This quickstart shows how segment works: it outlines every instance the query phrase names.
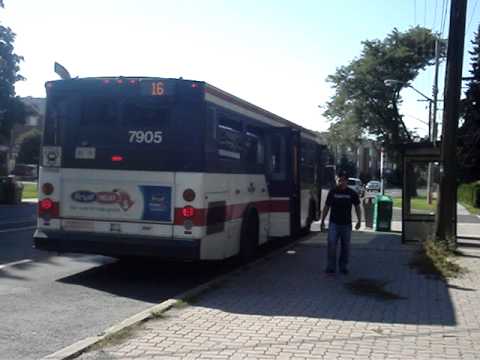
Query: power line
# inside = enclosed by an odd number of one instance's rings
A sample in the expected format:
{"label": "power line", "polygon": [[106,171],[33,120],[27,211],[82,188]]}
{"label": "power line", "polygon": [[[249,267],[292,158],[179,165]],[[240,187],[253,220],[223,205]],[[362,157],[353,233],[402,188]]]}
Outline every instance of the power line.
{"label": "power line", "polygon": [[435,28],[436,24],[437,10],[438,4],[438,0],[435,0],[434,18],[433,20],[432,27],[432,32]]}
{"label": "power line", "polygon": [[416,0],[414,0],[414,26],[418,25],[417,24],[416,15]]}
{"label": "power line", "polygon": [[428,125],[428,122],[417,117],[412,115],[408,114],[405,113],[404,115],[412,119],[420,122],[424,124]]}
{"label": "power line", "polygon": [[470,17],[467,27],[467,33],[469,29],[472,22],[474,13],[475,13],[476,7],[478,3],[478,0],[476,0],[476,2],[475,3],[472,11]]}
{"label": "power line", "polygon": [[440,32],[440,33],[443,38],[443,33],[444,33],[447,16],[447,15],[449,0],[444,0],[444,5],[445,3],[444,9],[444,13],[442,18],[442,22]]}
{"label": "power line", "polygon": [[427,20],[426,22],[427,14],[427,0],[424,0],[424,28],[426,28],[426,26]]}
{"label": "power line", "polygon": [[445,4],[445,0],[443,0],[442,3],[441,11],[440,14],[441,16],[439,24],[439,34],[441,34],[440,30],[443,22],[444,20],[444,12]]}

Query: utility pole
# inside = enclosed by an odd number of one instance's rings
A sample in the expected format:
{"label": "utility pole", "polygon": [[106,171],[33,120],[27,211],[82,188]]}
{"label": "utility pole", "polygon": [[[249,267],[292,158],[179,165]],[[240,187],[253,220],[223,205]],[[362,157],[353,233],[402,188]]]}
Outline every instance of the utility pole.
{"label": "utility pole", "polygon": [[435,239],[439,241],[443,241],[452,246],[456,241],[456,218],[457,196],[456,169],[456,154],[457,146],[456,133],[458,125],[460,95],[461,91],[462,71],[465,33],[466,11],[467,0],[451,0],[449,33],[448,37],[449,41],[448,46],[446,72],[446,85],[444,103],[442,134],[441,157],[443,172],[441,175],[439,197],[437,205],[436,221],[435,226]]}
{"label": "utility pole", "polygon": [[[429,104],[429,139],[432,143],[434,147],[436,146],[437,136],[437,129],[436,116],[437,112],[438,90],[438,74],[439,66],[440,50],[439,37],[435,41],[435,63],[434,82],[432,90],[432,100]],[[433,168],[433,164],[429,163],[428,167],[427,188],[427,200],[428,204],[432,204],[432,188]],[[438,193],[437,195],[437,201],[438,199]]]}
{"label": "utility pole", "polygon": [[[437,113],[438,89],[438,77],[440,58],[440,47],[439,38],[437,38],[435,42],[435,64],[434,81],[432,97],[433,98],[432,121],[432,140],[434,147],[437,139],[437,125],[436,121]],[[463,57],[463,50],[462,52],[462,59]]]}

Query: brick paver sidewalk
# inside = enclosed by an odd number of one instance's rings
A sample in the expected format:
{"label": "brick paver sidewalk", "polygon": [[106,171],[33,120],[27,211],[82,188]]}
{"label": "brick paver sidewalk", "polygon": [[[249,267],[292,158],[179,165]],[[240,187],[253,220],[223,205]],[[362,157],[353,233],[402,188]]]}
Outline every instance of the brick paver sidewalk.
{"label": "brick paver sidewalk", "polygon": [[[169,310],[162,318],[148,322],[124,342],[82,355],[81,359],[363,359],[480,359],[480,250],[465,250],[465,255],[458,260],[472,271],[459,279],[446,282],[418,274],[408,266],[416,247],[400,245],[400,236],[356,232],[353,237],[351,275],[330,277],[323,275],[325,264],[325,234],[319,234],[295,246],[292,250],[274,257],[264,264],[254,266],[220,286],[207,292],[190,306]],[[384,288],[391,293],[399,295],[399,299],[385,299],[351,292],[347,284],[359,278],[388,282]]]}

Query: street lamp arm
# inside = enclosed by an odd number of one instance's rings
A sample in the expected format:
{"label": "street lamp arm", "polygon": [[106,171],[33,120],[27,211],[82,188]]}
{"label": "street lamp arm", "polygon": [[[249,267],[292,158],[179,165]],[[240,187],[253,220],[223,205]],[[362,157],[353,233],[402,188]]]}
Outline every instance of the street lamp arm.
{"label": "street lamp arm", "polygon": [[384,84],[389,87],[394,87],[394,85],[403,85],[412,89],[420,95],[429,101],[433,102],[433,99],[432,99],[426,95],[415,88],[411,85],[409,83],[398,80],[390,79],[386,79],[388,80],[384,80]]}
{"label": "street lamp arm", "polygon": [[424,97],[427,100],[431,102],[435,101],[429,97],[418,90],[412,86],[408,84],[407,85],[406,83],[407,87],[409,87],[420,95]]}

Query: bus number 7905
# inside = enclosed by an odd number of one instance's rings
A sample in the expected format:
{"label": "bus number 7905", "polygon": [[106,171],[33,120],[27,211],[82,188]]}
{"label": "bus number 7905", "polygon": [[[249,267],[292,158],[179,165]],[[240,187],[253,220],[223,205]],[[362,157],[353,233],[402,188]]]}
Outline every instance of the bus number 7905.
{"label": "bus number 7905", "polygon": [[133,131],[129,131],[129,143],[145,143],[149,144],[154,143],[158,144],[162,142],[162,131],[149,131],[135,130],[131,130]]}

